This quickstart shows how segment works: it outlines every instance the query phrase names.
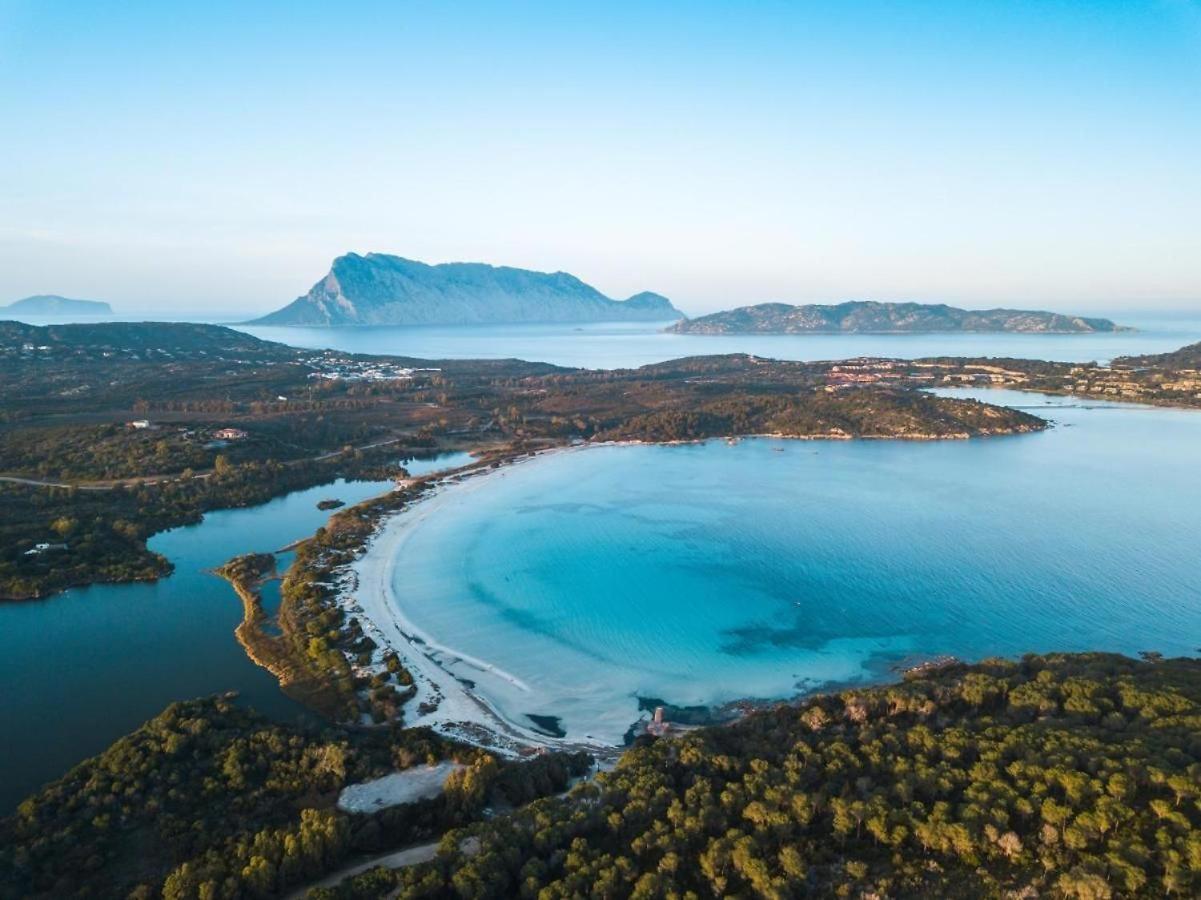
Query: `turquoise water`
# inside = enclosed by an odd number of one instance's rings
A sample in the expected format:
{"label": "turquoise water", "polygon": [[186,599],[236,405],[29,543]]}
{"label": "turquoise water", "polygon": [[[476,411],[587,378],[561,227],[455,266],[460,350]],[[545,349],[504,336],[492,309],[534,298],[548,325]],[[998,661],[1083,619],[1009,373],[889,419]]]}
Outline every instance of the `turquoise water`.
{"label": "turquoise water", "polygon": [[[13,807],[25,795],[161,711],[170,702],[236,689],[247,703],[278,718],[295,719],[303,710],[283,695],[271,675],[248,660],[232,634],[241,617],[241,605],[231,589],[210,570],[241,553],[276,550],[317,530],[331,515],[315,508],[320,499],[337,498],[351,504],[386,491],[391,482],[337,482],[292,493],[257,507],[209,513],[201,524],[178,528],[152,537],[148,546],[172,560],[177,568],[171,576],[153,584],[100,585],[74,590],[40,601],[0,604],[0,768],[0,815]],[[458,453],[404,463],[413,475],[462,464],[470,457]],[[266,590],[268,606],[278,602],[278,585],[272,582]]]}
{"label": "turquoise water", "polygon": [[322,328],[236,326],[258,337],[307,348],[332,348],[357,353],[392,354],[425,358],[512,358],[550,362],[558,365],[595,368],[632,367],[694,355],[746,352],[770,358],[797,360],[831,360],[863,355],[905,358],[947,355],[1032,358],[1068,361],[1106,361],[1116,356],[1169,351],[1201,340],[1201,318],[1193,316],[1152,316],[1142,313],[1130,315],[1112,314],[1113,320],[1139,328],[1137,332],[1076,335],[1032,335],[1012,334],[725,336],[683,335],[663,333],[664,323],[606,323],[577,326],[554,325],[419,327]]}
{"label": "turquoise water", "polygon": [[1201,532],[1201,480],[1195,463],[1201,442],[1201,413],[1058,400],[1000,391],[979,396],[1042,410],[1058,427],[1036,435],[938,443],[750,441],[696,445],[607,447],[548,456],[443,494],[440,507],[414,528],[398,559],[396,590],[406,614],[424,634],[464,655],[492,662],[529,689],[522,691],[462,664],[451,665],[508,716],[559,715],[569,735],[614,738],[635,718],[635,696],[660,697],[677,704],[710,704],[743,697],[779,697],[830,683],[882,677],[905,660],[946,653],[970,659],[1035,651],[1098,649],[1193,654],[1201,643],[1201,585],[1196,564],[1196,535]]}

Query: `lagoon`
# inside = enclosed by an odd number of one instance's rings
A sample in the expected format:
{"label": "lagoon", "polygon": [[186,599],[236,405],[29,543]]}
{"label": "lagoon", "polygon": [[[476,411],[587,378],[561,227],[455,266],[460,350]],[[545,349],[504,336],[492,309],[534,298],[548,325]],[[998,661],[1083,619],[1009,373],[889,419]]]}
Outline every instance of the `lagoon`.
{"label": "lagoon", "polygon": [[[157,714],[171,702],[233,690],[248,704],[278,719],[293,720],[307,714],[280,691],[274,677],[251,662],[233,636],[243,610],[231,587],[210,571],[240,553],[275,551],[316,531],[331,515],[315,507],[322,498],[339,498],[349,505],[392,488],[392,482],[336,482],[291,493],[256,507],[210,512],[203,522],[154,535],[148,545],[175,563],[175,572],[159,582],[93,586],[71,590],[43,600],[0,603],[0,773],[0,816],[13,808],[24,796]],[[403,463],[415,475],[468,462],[468,454],[454,453]]]}
{"label": "lagoon", "polygon": [[[405,615],[423,637],[453,650],[442,661],[508,719],[529,726],[532,716],[556,716],[570,738],[618,742],[638,714],[638,698],[659,698],[681,705],[782,697],[831,685],[892,677],[896,666],[943,653],[968,659],[1058,650],[1150,651],[1194,655],[1201,640],[1201,580],[1196,569],[1195,540],[1201,529],[1201,483],[1194,460],[1201,441],[1201,413],[993,391],[959,393],[1033,409],[1056,423],[1042,434],[948,442],[809,442],[762,439],[677,446],[612,446],[553,454],[447,490],[406,536],[396,561],[394,590]],[[457,655],[497,666],[501,678],[455,659]]]}

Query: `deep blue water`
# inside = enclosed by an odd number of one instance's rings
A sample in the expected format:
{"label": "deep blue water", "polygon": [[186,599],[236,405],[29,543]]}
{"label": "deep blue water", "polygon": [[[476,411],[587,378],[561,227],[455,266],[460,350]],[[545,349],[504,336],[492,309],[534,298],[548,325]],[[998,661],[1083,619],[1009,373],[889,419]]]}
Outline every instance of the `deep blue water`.
{"label": "deep blue water", "polygon": [[763,440],[695,445],[607,447],[547,456],[445,494],[438,509],[415,528],[401,554],[395,588],[406,612],[423,633],[463,654],[495,664],[530,688],[526,693],[457,665],[506,715],[559,715],[569,734],[613,737],[633,720],[636,694],[682,703],[713,703],[744,697],[782,697],[826,683],[883,677],[904,660],[946,653],[969,659],[1036,651],[1095,649],[1192,655],[1201,643],[1201,584],[1196,564],[1196,537],[1201,531],[1201,413],[1059,400],[1008,392],[984,392],[983,398],[1041,409],[1057,426],[1042,434],[948,442],[812,442]]}
{"label": "deep blue water", "polygon": [[[257,507],[210,512],[201,524],[174,529],[152,537],[148,546],[175,562],[172,576],[151,584],[99,585],[69,591],[41,601],[0,604],[0,816],[27,794],[161,711],[169,702],[233,690],[257,709],[287,721],[302,715],[302,709],[282,694],[273,676],[250,662],[232,634],[241,618],[241,605],[233,591],[210,570],[242,552],[274,551],[317,530],[331,514],[315,508],[321,498],[338,498],[350,504],[386,491],[391,482],[337,482],[292,493]],[[404,463],[412,474],[463,464],[470,457],[457,453]],[[267,604],[278,602],[277,585],[268,584]]]}

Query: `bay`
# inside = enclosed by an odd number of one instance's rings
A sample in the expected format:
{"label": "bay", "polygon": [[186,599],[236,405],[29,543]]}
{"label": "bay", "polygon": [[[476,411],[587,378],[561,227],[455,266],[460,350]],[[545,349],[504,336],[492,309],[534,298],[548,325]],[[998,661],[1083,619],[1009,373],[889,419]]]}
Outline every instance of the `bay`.
{"label": "bay", "polygon": [[[948,442],[747,440],[676,446],[611,446],[552,454],[445,492],[407,536],[397,557],[394,591],[410,623],[439,646],[450,671],[469,680],[507,718],[528,723],[528,716],[556,716],[569,736],[617,740],[637,715],[638,697],[705,706],[743,698],[780,698],[826,686],[895,677],[894,667],[945,653],[969,660],[1034,652],[1098,650],[1194,655],[1201,641],[1201,588],[1195,562],[1195,539],[1201,531],[1201,478],[1194,463],[1201,440],[1201,413],[986,390],[980,398],[1033,409],[1056,423],[1045,433]],[[468,661],[483,660],[498,669],[499,678]]]}

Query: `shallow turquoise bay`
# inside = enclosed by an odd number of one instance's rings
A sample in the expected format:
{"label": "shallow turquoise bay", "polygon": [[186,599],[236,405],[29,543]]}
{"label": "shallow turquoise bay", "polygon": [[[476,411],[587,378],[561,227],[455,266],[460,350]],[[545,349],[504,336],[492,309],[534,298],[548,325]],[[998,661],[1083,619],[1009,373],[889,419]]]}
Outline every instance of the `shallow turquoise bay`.
{"label": "shallow turquoise bay", "polygon": [[[1201,413],[1071,401],[997,391],[980,397],[1041,410],[1057,427],[1043,434],[949,442],[815,442],[762,440],[694,445],[605,447],[552,455],[491,476],[477,487],[453,488],[414,531],[402,549],[394,586],[405,613],[421,631],[463,655],[491,662],[529,687],[525,693],[478,687],[506,716],[557,715],[572,736],[607,736],[632,719],[636,696],[660,697],[677,704],[711,704],[746,697],[781,697],[830,683],[887,677],[894,666],[940,653],[971,659],[1036,651],[1093,649],[1192,655],[1201,643],[1201,597],[1195,543],[1201,528]],[[454,674],[476,680],[469,665],[451,664]]]}

